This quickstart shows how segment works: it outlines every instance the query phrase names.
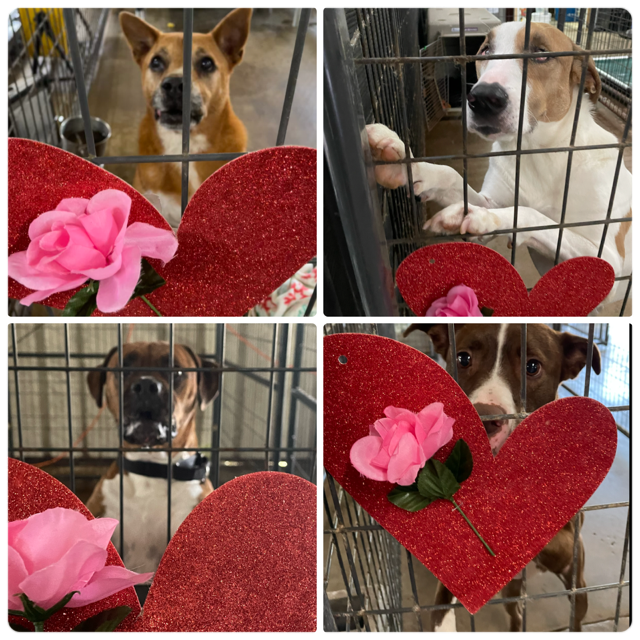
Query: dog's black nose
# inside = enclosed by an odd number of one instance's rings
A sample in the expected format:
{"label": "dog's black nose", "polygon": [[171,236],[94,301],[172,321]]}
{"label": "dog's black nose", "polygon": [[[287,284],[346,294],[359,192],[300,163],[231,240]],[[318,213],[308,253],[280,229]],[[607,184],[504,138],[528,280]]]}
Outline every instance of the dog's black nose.
{"label": "dog's black nose", "polygon": [[497,83],[478,83],[472,89],[467,96],[467,100],[470,108],[477,114],[481,116],[495,116],[500,114],[506,108],[508,101],[508,95],[501,85]]}
{"label": "dog's black nose", "polygon": [[183,87],[183,78],[180,76],[172,76],[164,79],[161,85],[161,88],[166,97],[172,99],[181,99],[182,95]]}
{"label": "dog's black nose", "polygon": [[162,392],[162,384],[155,379],[150,377],[143,377],[138,380],[131,388],[134,394],[140,399],[147,399],[156,397]]}

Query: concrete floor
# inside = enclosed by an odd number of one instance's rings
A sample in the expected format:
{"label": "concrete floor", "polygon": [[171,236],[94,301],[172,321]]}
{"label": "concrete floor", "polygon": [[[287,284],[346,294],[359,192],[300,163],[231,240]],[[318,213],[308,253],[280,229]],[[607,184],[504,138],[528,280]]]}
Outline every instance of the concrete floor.
{"label": "concrete floor", "polygon": [[[588,586],[619,583],[628,507],[586,512],[582,533],[585,549],[585,578]],[[602,358],[602,374],[594,377],[589,396],[611,406],[621,406],[629,403],[628,375],[629,367],[629,345],[627,328],[610,325],[608,346],[600,346]],[[619,432],[617,453],[610,472],[586,505],[599,505],[629,501],[630,457],[629,439]],[[567,630],[570,617],[570,603],[565,596],[532,600],[527,605],[527,631],[556,631]],[[617,588],[590,592],[588,611],[583,623],[583,631],[612,631],[616,608]],[[508,631],[508,617],[504,606],[487,604],[475,616],[476,631]],[[423,606],[434,603],[437,581],[429,570],[413,557],[412,559],[419,604]],[[527,570],[527,592],[532,595],[560,591],[565,588],[559,578],[553,574],[536,572],[531,563]],[[411,607],[415,605],[405,549],[401,549],[400,575],[402,607]],[[415,332],[404,341],[425,353],[430,353],[430,339],[422,332]],[[625,630],[629,623],[629,589],[625,587],[622,591],[619,631]],[[339,595],[345,588],[338,567],[333,565],[327,591]],[[415,612],[402,615],[402,631],[420,631],[419,623]],[[456,617],[458,631],[470,631],[470,615],[463,609],[457,609]],[[621,382],[618,374],[621,367],[626,369],[627,393],[619,389]],[[429,613],[421,612],[422,629],[429,629]],[[616,421],[628,428],[621,413],[615,412]],[[399,337],[406,325],[398,325],[395,331]],[[575,391],[580,393],[581,379],[577,377]],[[628,557],[624,580],[629,580]],[[621,393],[614,400],[610,393]],[[571,395],[563,390],[561,397]],[[329,525],[325,517],[325,528]]]}
{"label": "concrete floor", "polygon": [[[459,115],[443,118],[426,136],[426,155],[445,155],[461,153],[462,145],[462,124]],[[533,287],[540,277],[527,250],[519,250],[516,255],[516,267],[527,287]],[[599,102],[596,108],[596,120],[605,129],[612,132],[620,139],[624,128],[624,122]],[[489,158],[468,160],[468,183],[474,190],[480,191],[489,163]],[[468,135],[468,151],[470,155],[491,152],[491,143],[472,133]],[[512,251],[507,247],[508,240],[506,235],[490,241],[489,246],[510,260]],[[621,302],[605,305],[598,315],[605,316],[618,316],[621,308]],[[439,206],[429,203],[421,206],[424,217],[430,217],[440,210]],[[624,153],[624,165],[632,172],[632,150],[629,146]],[[461,175],[463,171],[463,160],[455,160],[441,163],[454,167]],[[425,236],[425,244],[445,241],[442,237],[434,238]],[[630,316],[632,312],[632,298],[630,297],[625,309],[625,315]],[[628,140],[632,141],[631,131]]]}
{"label": "concrete floor", "polygon": [[[248,150],[255,150],[275,145],[297,28],[292,27],[293,9],[255,9],[243,62],[234,70],[231,80],[231,99],[234,110],[248,129]],[[102,118],[110,124],[113,133],[107,151],[108,155],[138,155],[138,127],[145,109],[139,70],[119,26],[117,9],[113,9],[109,16],[97,73],[90,90],[89,101],[91,115]],[[316,148],[316,14],[312,11],[311,24],[308,30],[285,143]],[[178,9],[146,9],[143,19],[162,31],[182,31],[182,11]],[[195,9],[194,30],[198,32],[208,32],[228,13],[228,9]],[[107,169],[131,184],[135,171],[135,164],[125,165],[108,165]]]}

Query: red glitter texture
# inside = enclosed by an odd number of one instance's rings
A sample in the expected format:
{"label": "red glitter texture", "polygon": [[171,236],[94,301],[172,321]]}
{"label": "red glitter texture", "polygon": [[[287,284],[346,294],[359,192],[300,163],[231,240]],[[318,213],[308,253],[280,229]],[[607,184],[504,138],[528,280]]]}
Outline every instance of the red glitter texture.
{"label": "red glitter texture", "polygon": [[409,255],[398,267],[396,275],[397,285],[405,301],[417,316],[425,316],[427,310],[435,300],[445,296],[452,287],[463,284],[474,290],[480,305],[494,310],[494,317],[514,316],[523,317],[573,317],[586,316],[606,298],[614,284],[615,273],[610,264],[600,258],[584,257],[570,259],[557,265],[541,278],[529,294],[516,269],[497,252],[487,247],[473,243],[454,242],[438,244],[422,248]]}
{"label": "red glitter texture", "polygon": [[[302,147],[283,146],[250,153],[224,165],[204,182],[189,202],[178,231],[179,248],[174,259],[162,268],[157,260],[151,262],[168,283],[147,297],[164,316],[242,316],[270,294],[316,254],[316,150]],[[130,222],[141,221],[166,229],[168,225],[155,208],[130,186],[101,168],[57,148],[28,140],[12,139],[9,143],[9,254],[28,248],[28,226],[35,217],[54,208],[65,197],[91,197],[103,189],[114,188],[125,192],[133,199]],[[155,316],[154,312],[137,298],[114,316]],[[75,290],[53,295],[43,304],[63,309]],[[13,298],[22,298],[30,291],[9,278],[9,295]]]}
{"label": "red glitter texture", "polygon": [[197,506],[182,524],[172,539],[164,555],[145,603],[140,631],[237,631],[308,632],[316,630],[316,515],[317,493],[314,485],[296,476],[275,472],[260,472],[239,477],[221,486]]}
{"label": "red glitter texture", "polygon": [[[48,474],[31,465],[9,458],[8,463],[8,522],[24,519],[51,508],[62,507],[80,512],[91,521],[93,516],[78,498],[60,482]],[[134,588],[130,587],[118,593],[86,606],[77,608],[63,608],[45,622],[45,631],[69,631],[80,622],[105,610],[120,606],[129,606],[132,610],[128,617],[118,626],[117,631],[134,631],[136,619],[140,613],[140,605]],[[114,546],[109,542],[106,565],[124,566]],[[10,621],[33,630],[32,624],[16,616],[9,616]]]}
{"label": "red glitter texture", "polygon": [[[616,424],[610,412],[595,400],[579,397],[557,400],[536,411],[520,424],[494,459],[481,420],[465,394],[444,369],[421,352],[395,341],[371,335],[341,334],[324,338],[324,467],[365,510],[440,579],[471,613],[475,613],[538,553],[585,503],[605,477],[613,461],[617,444]],[[420,511],[412,514],[391,504],[386,497],[393,484],[373,481],[361,476],[351,464],[348,455],[355,441],[369,434],[369,428],[389,404],[416,412],[433,402],[443,402],[446,415],[455,418],[453,439],[434,457],[444,461],[458,439],[463,438],[472,450],[474,465],[473,473],[456,494],[456,500],[497,556],[492,558],[465,521],[447,501],[439,500]],[[347,356],[347,363],[339,364],[338,357]]]}

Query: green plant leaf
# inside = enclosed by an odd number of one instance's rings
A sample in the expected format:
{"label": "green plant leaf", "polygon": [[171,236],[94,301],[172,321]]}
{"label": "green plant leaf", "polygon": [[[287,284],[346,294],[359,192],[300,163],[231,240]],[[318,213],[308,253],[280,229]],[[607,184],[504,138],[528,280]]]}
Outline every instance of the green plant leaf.
{"label": "green plant leaf", "polygon": [[445,462],[446,467],[450,470],[458,483],[461,483],[470,477],[473,469],[473,461],[472,454],[468,445],[463,439],[459,439]]}
{"label": "green plant leaf", "polygon": [[418,489],[420,494],[431,501],[438,499],[449,499],[460,489],[460,485],[456,480],[452,472],[442,463],[432,458],[425,465],[418,475],[417,482]]}
{"label": "green plant leaf", "polygon": [[131,608],[126,606],[115,607],[115,608],[103,611],[85,620],[72,629],[73,632],[109,632],[114,631],[117,627],[131,612]]}
{"label": "green plant leaf", "polygon": [[397,485],[387,496],[390,502],[398,507],[411,512],[419,511],[429,505],[432,501],[422,496],[418,491],[415,484],[410,487]]}
{"label": "green plant leaf", "polygon": [[494,310],[487,307],[482,307],[480,310],[482,315],[488,317],[493,316],[494,312]]}
{"label": "green plant leaf", "polygon": [[144,257],[141,261],[141,266],[140,277],[131,297],[131,299],[149,294],[165,284],[166,282],[147,260]]}
{"label": "green plant leaf", "polygon": [[97,307],[96,298],[99,286],[99,281],[90,281],[89,285],[79,290],[68,302],[61,315],[66,317],[73,316],[90,316]]}

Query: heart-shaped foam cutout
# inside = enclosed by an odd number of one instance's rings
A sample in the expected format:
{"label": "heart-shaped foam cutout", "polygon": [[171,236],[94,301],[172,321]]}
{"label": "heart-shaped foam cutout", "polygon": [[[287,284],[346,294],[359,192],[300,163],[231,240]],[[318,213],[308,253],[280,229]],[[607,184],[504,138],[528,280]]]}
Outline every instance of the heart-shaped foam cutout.
{"label": "heart-shaped foam cutout", "polygon": [[[370,335],[340,334],[324,338],[324,467],[369,514],[441,580],[471,613],[475,613],[535,556],[587,501],[607,474],[615,456],[617,437],[615,422],[610,412],[595,400],[579,397],[557,400],[532,413],[515,430],[494,460],[484,427],[468,398],[445,370],[423,353],[393,340]],[[393,484],[373,481],[361,476],[350,463],[349,452],[355,441],[369,434],[369,426],[384,415],[383,410],[389,405],[417,412],[432,402],[443,402],[445,414],[455,419],[453,439],[434,456],[443,462],[458,439],[464,438],[473,453],[474,471],[456,494],[456,501],[496,554],[493,558],[448,501],[438,500],[416,514],[399,509],[386,498]],[[346,356],[346,364],[339,363],[339,356]]]}
{"label": "heart-shaped foam cutout", "polygon": [[[9,521],[22,520],[51,508],[61,507],[78,511],[90,520],[94,517],[78,498],[66,487],[50,475],[33,466],[9,457],[8,464],[8,509]],[[129,587],[118,593],[86,606],[75,608],[64,608],[52,616],[45,624],[45,631],[69,631],[80,622],[105,610],[120,606],[130,606],[131,612],[119,626],[118,631],[134,631],[136,619],[140,613],[140,605],[134,587]],[[109,542],[106,565],[124,566],[114,546]],[[33,628],[24,618],[9,616],[10,620],[16,624]]]}
{"label": "heart-shaped foam cutout", "polygon": [[543,276],[529,294],[521,277],[512,265],[496,251],[476,243],[453,242],[432,245],[415,251],[402,262],[396,272],[397,285],[406,303],[417,316],[424,316],[435,300],[445,296],[452,287],[463,284],[474,290],[479,302],[479,306],[493,309],[495,317],[513,316],[544,317],[573,317],[586,316],[606,298],[614,284],[616,274],[610,264],[600,258],[586,257],[574,258],[558,264]]}
{"label": "heart-shaped foam cutout", "polygon": [[[179,247],[175,257],[163,268],[156,260],[152,262],[167,284],[147,296],[163,316],[241,316],[268,296],[316,254],[316,151],[305,147],[283,146],[250,153],[226,164],[204,182],[190,200],[178,230]],[[10,139],[9,144],[9,254],[28,248],[28,225],[40,214],[53,209],[63,198],[76,197],[90,198],[100,191],[110,188],[122,190],[133,199],[129,223],[140,221],[168,230],[168,224],[149,202],[126,183],[96,165],[54,147],[28,140]],[[114,316],[154,316],[154,312],[141,300],[135,299]],[[76,290],[52,295],[43,303],[58,308],[63,308]],[[31,291],[9,278],[9,295],[13,298],[22,298]]]}
{"label": "heart-shaped foam cutout", "polygon": [[316,508],[317,502],[316,486],[301,478],[280,472],[260,472],[239,477],[221,486],[198,505],[181,525],[166,550],[146,600],[140,631],[236,631],[308,632],[316,630],[317,554]]}

